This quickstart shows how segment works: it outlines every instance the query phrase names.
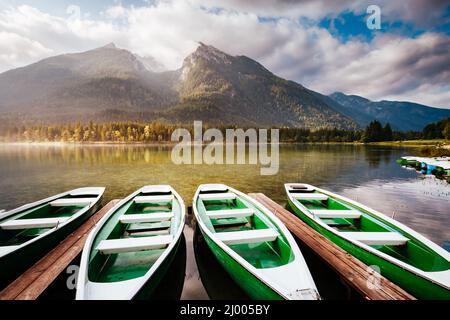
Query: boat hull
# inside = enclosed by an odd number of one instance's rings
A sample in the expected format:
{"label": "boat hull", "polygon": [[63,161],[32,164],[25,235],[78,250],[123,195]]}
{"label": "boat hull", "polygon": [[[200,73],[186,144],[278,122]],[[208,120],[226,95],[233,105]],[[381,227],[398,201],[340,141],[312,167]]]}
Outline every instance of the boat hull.
{"label": "boat hull", "polygon": [[284,298],[250,272],[234,259],[219,246],[205,233],[201,230],[203,236],[208,246],[218,261],[229,274],[237,285],[243,290],[244,290],[249,297],[256,300],[284,300]]}
{"label": "boat hull", "polygon": [[155,290],[167,274],[167,272],[172,264],[177,253],[180,247],[181,237],[180,237],[177,242],[164,260],[158,268],[140,289],[133,298],[133,300],[148,300],[153,299],[158,300],[158,297],[152,297]]}
{"label": "boat hull", "polygon": [[[185,215],[185,206],[183,200],[174,189],[166,185],[152,185],[143,187],[131,194],[111,208],[92,230],[86,241],[82,254],[78,276],[76,300],[133,300],[164,299],[159,296],[153,297],[159,290],[155,292],[174,261],[182,240]],[[148,242],[143,246],[136,245],[137,241],[125,241],[126,245],[121,248],[102,252],[99,248],[103,241],[107,242],[113,240],[117,243],[124,242],[121,240],[135,240],[140,238]],[[139,223],[150,223],[162,224],[149,229]],[[136,224],[138,228],[127,234],[131,224]],[[148,241],[153,236],[161,238],[155,242]],[[163,218],[162,213],[168,213],[172,212],[171,216]],[[162,225],[166,220],[170,220],[169,225]],[[135,219],[141,214],[142,218]],[[166,240],[170,234],[170,241]],[[154,217],[148,218],[153,213]],[[91,255],[94,250],[96,255]]]}
{"label": "boat hull", "polygon": [[331,232],[303,213],[296,205],[292,203],[291,199],[288,199],[288,203],[289,209],[311,227],[337,245],[369,266],[376,266],[380,269],[380,273],[384,276],[400,286],[417,298],[422,299],[441,299],[446,300],[450,299],[450,291],[437,284],[430,281],[376,255]]}
{"label": "boat hull", "polygon": [[59,228],[36,241],[30,243],[25,246],[14,251],[0,258],[0,289],[4,288],[30,267],[44,256],[69,235],[82,225],[82,224],[100,208],[101,204],[101,197],[96,203],[83,214],[76,218],[71,222]]}
{"label": "boat hull", "polygon": [[417,162],[416,160],[400,159],[396,161],[398,164],[403,165],[413,166],[417,166]]}

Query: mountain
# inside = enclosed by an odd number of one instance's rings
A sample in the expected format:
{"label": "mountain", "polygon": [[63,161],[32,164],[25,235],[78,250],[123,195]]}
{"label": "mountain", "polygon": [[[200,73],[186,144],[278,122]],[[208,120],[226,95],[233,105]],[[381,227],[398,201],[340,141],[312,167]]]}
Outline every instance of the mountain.
{"label": "mountain", "polygon": [[247,126],[278,126],[315,128],[322,127],[357,128],[356,122],[327,104],[324,97],[292,81],[288,81],[276,76],[257,62],[245,56],[231,56],[211,46],[200,44],[196,51],[188,56],[179,70],[161,72],[159,64],[152,58],[144,58],[110,44],[103,47],[85,52],[51,57],[25,67],[12,70],[0,74],[0,118],[30,119],[49,122],[89,120],[163,120],[175,122],[185,122],[197,120],[213,123]]}
{"label": "mountain", "polygon": [[[327,127],[335,126],[348,128],[356,127],[352,120],[337,112],[329,106],[312,91],[292,81],[288,81],[276,76],[257,62],[245,56],[231,56],[213,47],[201,43],[197,50],[185,59],[182,67],[178,89],[180,96],[180,104],[186,106],[201,106],[208,109],[209,113],[218,114],[232,124],[239,119],[245,124],[252,125],[302,127]],[[209,120],[196,110],[201,109],[191,108],[195,119]]]}
{"label": "mountain", "polygon": [[355,95],[346,95],[340,92],[336,92],[329,96],[328,104],[336,110],[356,121],[362,127],[366,126],[369,122],[375,119],[380,121],[382,124],[389,122],[395,130],[406,131],[412,130],[415,131],[421,131],[427,124],[438,121],[442,119],[450,116],[450,109],[439,109],[411,102],[397,101],[381,101],[377,102]]}
{"label": "mountain", "polygon": [[104,47],[81,53],[67,54],[49,58],[22,68],[15,69],[0,74],[0,111],[4,113],[21,114],[27,117],[36,117],[50,119],[60,116],[74,119],[81,115],[88,115],[107,109],[119,109],[123,111],[146,111],[150,108],[156,108],[176,102],[175,93],[168,84],[171,80],[170,74],[154,72],[148,69],[138,57],[125,50],[119,49],[111,44]]}

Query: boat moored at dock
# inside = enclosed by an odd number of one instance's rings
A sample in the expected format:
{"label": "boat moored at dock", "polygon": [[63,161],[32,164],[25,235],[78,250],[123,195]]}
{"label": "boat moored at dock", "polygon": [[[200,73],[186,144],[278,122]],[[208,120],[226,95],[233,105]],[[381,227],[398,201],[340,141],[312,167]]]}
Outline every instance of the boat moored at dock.
{"label": "boat moored at dock", "polygon": [[404,156],[397,160],[397,164],[398,163],[405,166],[417,167],[420,168],[421,166],[422,161],[420,160],[423,158],[411,156]]}
{"label": "boat moored at dock", "polygon": [[284,185],[288,198],[288,204],[290,209],[310,226],[339,246],[368,265],[374,265],[380,268],[380,273],[418,298],[425,299],[450,299],[450,253],[413,230],[402,224],[374,210],[352,200],[319,188],[307,184],[289,183]]}
{"label": "boat moored at dock", "polygon": [[437,177],[441,177],[450,176],[450,157],[441,157],[429,158],[409,156],[406,156],[396,161],[401,165],[407,167],[411,167],[425,174],[433,174],[437,176]]}
{"label": "boat moored at dock", "polygon": [[22,206],[16,209],[0,213],[0,288],[5,286],[43,256],[77,228],[94,213],[99,209],[105,188],[99,187],[87,187],[73,190]]}
{"label": "boat moored at dock", "polygon": [[179,194],[171,187],[167,185],[152,185],[141,188],[121,201],[107,212],[90,234],[86,242],[83,250],[77,284],[76,300],[115,300],[148,299],[152,294],[166,273],[176,253],[182,235],[185,219],[185,205]]}
{"label": "boat moored at dock", "polygon": [[426,164],[427,170],[427,171],[431,172],[436,175],[439,176],[445,175],[449,176],[450,174],[450,161],[444,160],[432,160],[434,161],[430,161]]}
{"label": "boat moored at dock", "polygon": [[222,184],[205,184],[198,187],[193,200],[193,211],[199,227],[209,248],[220,263],[238,285],[253,299],[271,299],[316,300],[320,298],[316,287],[307,265],[293,237],[280,220],[269,210],[252,198],[232,188]]}

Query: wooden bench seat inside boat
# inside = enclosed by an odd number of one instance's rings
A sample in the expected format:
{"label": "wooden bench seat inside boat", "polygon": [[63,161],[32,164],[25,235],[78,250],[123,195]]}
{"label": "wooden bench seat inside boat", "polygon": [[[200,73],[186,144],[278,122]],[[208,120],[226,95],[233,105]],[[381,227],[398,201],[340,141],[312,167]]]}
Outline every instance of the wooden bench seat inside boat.
{"label": "wooden bench seat inside boat", "polygon": [[324,218],[326,219],[322,219],[322,222],[326,223],[328,226],[336,228],[351,227],[352,225],[352,223],[345,219],[339,218],[332,218],[328,219]]}
{"label": "wooden bench seat inside boat", "polygon": [[400,245],[404,245],[409,239],[400,234],[396,232],[342,232],[344,236],[353,240],[359,241],[367,245],[395,246]]}
{"label": "wooden bench seat inside boat", "polygon": [[201,192],[225,192],[229,190],[227,186],[220,184],[209,184],[207,185],[203,185],[201,188]]}
{"label": "wooden bench seat inside boat", "polygon": [[138,196],[134,198],[134,202],[137,204],[156,203],[167,203],[172,201],[174,197],[173,195],[159,195],[155,196]]}
{"label": "wooden bench seat inside boat", "polygon": [[291,196],[298,200],[311,200],[324,201],[328,199],[329,197],[326,195],[319,193],[292,193]]}
{"label": "wooden bench seat inside boat", "polygon": [[0,224],[0,228],[6,230],[18,230],[22,229],[43,228],[52,228],[70,218],[68,217],[59,217],[57,218],[51,218],[29,219],[23,219],[11,220]]}
{"label": "wooden bench seat inside boat", "polygon": [[142,188],[141,193],[145,194],[158,193],[171,193],[172,189],[171,190],[170,186],[162,185],[158,186],[156,185],[152,185],[150,186],[146,186]]}
{"label": "wooden bench seat inside boat", "polygon": [[315,216],[321,218],[345,218],[356,219],[360,218],[361,214],[359,211],[353,210],[330,210],[324,209],[312,210],[311,208],[310,212]]}
{"label": "wooden bench seat inside boat", "polygon": [[290,193],[294,194],[295,193],[303,193],[314,192],[315,190],[315,188],[311,186],[301,185],[290,185],[288,188]]}
{"label": "wooden bench seat inside boat", "polygon": [[73,190],[69,192],[69,195],[72,196],[89,196],[96,197],[104,192],[102,187],[84,187],[82,188]]}
{"label": "wooden bench seat inside boat", "polygon": [[236,199],[236,195],[234,193],[226,192],[224,193],[216,193],[204,194],[200,194],[199,197],[202,200],[211,201],[215,201],[232,200]]}
{"label": "wooden bench seat inside boat", "polygon": [[226,228],[242,225],[245,225],[249,223],[249,220],[245,217],[240,217],[236,218],[231,218],[215,219],[211,219],[211,222],[215,229]]}
{"label": "wooden bench seat inside boat", "polygon": [[126,214],[119,217],[119,221],[122,223],[127,224],[133,223],[154,222],[165,221],[170,220],[174,217],[174,213],[172,212],[154,212],[156,213],[142,214]]}
{"label": "wooden bench seat inside boat", "polygon": [[147,230],[149,231],[142,230],[140,231],[130,232],[127,230],[128,235],[131,237],[139,237],[150,236],[165,235],[169,235],[171,231],[170,228],[165,228],[166,229]]}
{"label": "wooden bench seat inside boat", "polygon": [[209,218],[216,219],[231,218],[248,217],[253,215],[254,214],[254,210],[250,208],[244,208],[242,209],[233,209],[219,210],[207,211],[207,215]]}
{"label": "wooden bench seat inside boat", "polygon": [[215,233],[218,239],[224,243],[229,245],[238,244],[244,244],[264,242],[268,242],[276,240],[279,234],[276,230],[272,229],[260,229],[256,230],[249,230],[241,231],[223,232]]}
{"label": "wooden bench seat inside boat", "polygon": [[84,206],[89,205],[93,202],[96,201],[96,198],[62,198],[53,201],[49,203],[50,206],[55,207],[74,206]]}
{"label": "wooden bench seat inside boat", "polygon": [[169,235],[171,231],[171,223],[170,219],[165,221],[149,222],[143,222],[129,223],[126,230],[126,234],[131,237],[141,237],[145,236],[164,235]]}
{"label": "wooden bench seat inside boat", "polygon": [[142,251],[158,249],[164,249],[171,243],[173,239],[173,235],[159,235],[157,236],[144,237],[134,238],[129,238],[106,240],[102,240],[96,248],[100,253],[105,254],[116,254],[121,253]]}
{"label": "wooden bench seat inside boat", "polygon": [[130,224],[127,228],[127,232],[129,233],[146,231],[153,230],[165,229],[170,228],[172,222],[168,221],[160,221],[162,222],[142,223],[134,223]]}

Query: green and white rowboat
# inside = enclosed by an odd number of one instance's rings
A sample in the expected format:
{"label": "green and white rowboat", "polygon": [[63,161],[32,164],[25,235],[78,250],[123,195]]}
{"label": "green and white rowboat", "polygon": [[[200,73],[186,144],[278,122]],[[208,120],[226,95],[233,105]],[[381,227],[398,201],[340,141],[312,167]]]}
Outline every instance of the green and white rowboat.
{"label": "green and white rowboat", "polygon": [[272,212],[250,197],[234,189],[222,184],[205,184],[198,187],[193,202],[193,210],[200,229],[210,249],[221,264],[239,286],[253,299],[289,299],[312,300],[319,299],[319,295],[312,277],[304,259],[295,241],[285,226]]}
{"label": "green and white rowboat", "polygon": [[175,255],[181,238],[185,220],[185,205],[178,193],[171,187],[167,185],[154,185],[143,187],[120,202],[106,213],[89,235],[83,250],[77,284],[76,300],[116,300],[145,299],[149,298],[165,274]]}
{"label": "green and white rowboat", "polygon": [[450,299],[450,253],[413,230],[383,214],[354,201],[330,192],[305,184],[285,184],[290,209],[310,226],[339,246],[368,265],[379,267],[381,274],[393,281],[418,298],[423,299]]}
{"label": "green and white rowboat", "polygon": [[415,167],[419,167],[420,168],[422,161],[422,159],[426,159],[425,158],[410,156],[406,156],[402,157],[396,162],[402,165]]}
{"label": "green and white rowboat", "polygon": [[430,160],[426,163],[426,167],[429,168],[433,168],[432,171],[435,175],[440,176],[446,175],[450,175],[450,161],[446,159],[448,158],[447,157],[443,157],[441,158],[437,158]]}
{"label": "green and white rowboat", "polygon": [[4,287],[34,263],[40,259],[61,241],[76,229],[99,208],[105,188],[97,187],[75,189],[39,201],[24,205],[16,209],[0,213],[0,288]]}

